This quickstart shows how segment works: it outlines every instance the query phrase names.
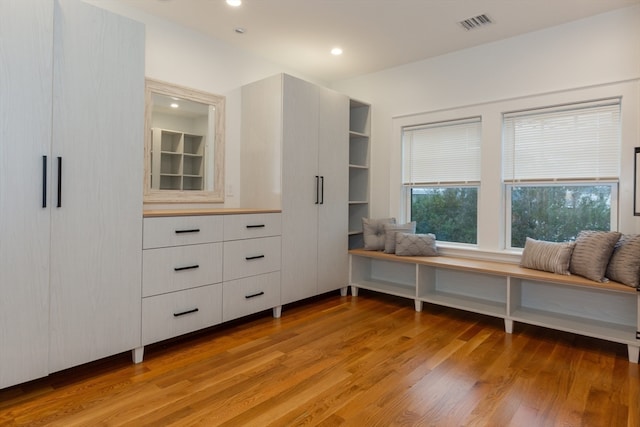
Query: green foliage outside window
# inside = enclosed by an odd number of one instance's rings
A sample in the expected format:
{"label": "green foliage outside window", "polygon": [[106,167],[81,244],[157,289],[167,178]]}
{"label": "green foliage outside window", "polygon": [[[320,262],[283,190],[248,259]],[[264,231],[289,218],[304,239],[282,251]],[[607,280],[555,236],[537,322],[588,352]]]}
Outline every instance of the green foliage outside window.
{"label": "green foliage outside window", "polygon": [[581,230],[598,230],[609,231],[611,226],[611,185],[590,185],[588,186],[513,186],[511,193],[511,247],[523,248],[527,237],[549,241],[560,242],[574,240]]}
{"label": "green foliage outside window", "polygon": [[416,233],[432,233],[436,235],[437,240],[442,241],[477,244],[477,199],[478,191],[477,187],[424,187],[411,189],[411,220],[416,222]]}

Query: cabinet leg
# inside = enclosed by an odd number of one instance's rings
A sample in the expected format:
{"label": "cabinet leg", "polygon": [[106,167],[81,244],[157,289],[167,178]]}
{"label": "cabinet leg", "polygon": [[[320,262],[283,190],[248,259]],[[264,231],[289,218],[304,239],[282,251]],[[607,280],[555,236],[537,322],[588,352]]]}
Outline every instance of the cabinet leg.
{"label": "cabinet leg", "polygon": [[509,319],[504,319],[505,327],[505,332],[509,334],[512,334],[513,332],[513,324],[514,324],[513,320]]}
{"label": "cabinet leg", "polygon": [[132,350],[132,359],[135,364],[141,363],[143,361],[144,351],[144,347],[142,346],[143,347],[139,347]]}
{"label": "cabinet leg", "polygon": [[278,307],[273,307],[272,312],[273,310],[273,317],[276,318],[280,318],[281,316],[282,310],[282,306],[276,306]]}
{"label": "cabinet leg", "polygon": [[353,285],[351,285],[351,290],[352,296],[358,296],[358,287]]}
{"label": "cabinet leg", "polygon": [[628,357],[630,362],[633,363],[639,363],[640,350],[640,346],[636,346],[628,344],[627,346],[628,348]]}
{"label": "cabinet leg", "polygon": [[345,286],[345,287],[340,288],[340,295],[344,297],[345,296],[347,296],[348,291],[348,287]]}
{"label": "cabinet leg", "polygon": [[414,300],[415,310],[415,311],[420,312],[422,311],[423,303],[421,300],[416,300],[418,299]]}

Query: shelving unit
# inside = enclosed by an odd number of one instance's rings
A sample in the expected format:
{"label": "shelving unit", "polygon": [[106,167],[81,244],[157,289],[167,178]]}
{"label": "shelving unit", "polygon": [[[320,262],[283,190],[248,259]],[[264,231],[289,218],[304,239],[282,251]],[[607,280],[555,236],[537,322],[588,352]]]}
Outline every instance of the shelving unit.
{"label": "shelving unit", "polygon": [[351,99],[350,104],[349,137],[349,249],[363,247],[362,218],[369,216],[369,163],[370,141],[370,105]]}
{"label": "shelving unit", "polygon": [[377,291],[414,300],[416,310],[421,311],[424,302],[483,314],[504,319],[506,333],[512,333],[514,322],[525,323],[625,344],[628,348],[629,362],[638,363],[640,348],[640,293],[628,286],[612,282],[605,284],[593,282],[578,276],[566,276],[526,269],[504,263],[447,257],[401,257],[374,251],[356,250],[350,252],[350,283],[353,295],[357,296],[359,288]]}
{"label": "shelving unit", "polygon": [[178,190],[204,190],[204,152],[205,136],[190,134],[181,132],[158,128],[152,128],[151,173],[151,189]]}

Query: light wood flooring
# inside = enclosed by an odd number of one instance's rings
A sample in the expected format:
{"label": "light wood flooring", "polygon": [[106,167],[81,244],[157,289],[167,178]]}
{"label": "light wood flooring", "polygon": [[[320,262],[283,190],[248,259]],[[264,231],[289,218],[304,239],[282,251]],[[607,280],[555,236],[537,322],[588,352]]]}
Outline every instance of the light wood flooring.
{"label": "light wood flooring", "polygon": [[19,386],[0,390],[0,425],[41,426],[298,426],[303,425],[350,426],[640,426],[640,367],[627,361],[626,346],[516,323],[513,335],[505,334],[501,320],[426,304],[422,313],[414,312],[412,301],[364,291],[359,297],[340,297],[337,292],[284,308],[281,319],[273,319],[268,312],[226,324],[187,337],[147,347],[144,362],[135,366],[127,353],[62,372]]}

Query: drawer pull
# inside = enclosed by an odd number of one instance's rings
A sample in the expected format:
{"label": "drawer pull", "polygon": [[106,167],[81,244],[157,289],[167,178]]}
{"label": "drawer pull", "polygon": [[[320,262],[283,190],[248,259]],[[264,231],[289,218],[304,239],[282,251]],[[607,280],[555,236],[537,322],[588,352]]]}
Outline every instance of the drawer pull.
{"label": "drawer pull", "polygon": [[200,229],[199,229],[195,228],[197,229],[193,229],[175,230],[176,235],[177,234],[192,233],[196,233],[200,232]]}
{"label": "drawer pull", "polygon": [[254,256],[246,257],[245,258],[247,261],[252,260],[258,259],[265,258],[265,255],[258,255]]}
{"label": "drawer pull", "polygon": [[247,230],[248,229],[257,228],[264,228],[265,226],[265,224],[258,224],[254,225],[246,225]]}
{"label": "drawer pull", "polygon": [[264,292],[262,291],[259,292],[254,294],[248,295],[245,296],[246,299],[250,299],[256,297],[264,295]]}
{"label": "drawer pull", "polygon": [[189,314],[195,313],[199,311],[198,307],[193,309],[182,312],[172,314],[175,316],[173,317],[178,317]]}
{"label": "drawer pull", "polygon": [[180,271],[192,269],[196,269],[199,268],[199,265],[196,264],[196,265],[181,267],[176,267],[175,266],[174,271]]}

